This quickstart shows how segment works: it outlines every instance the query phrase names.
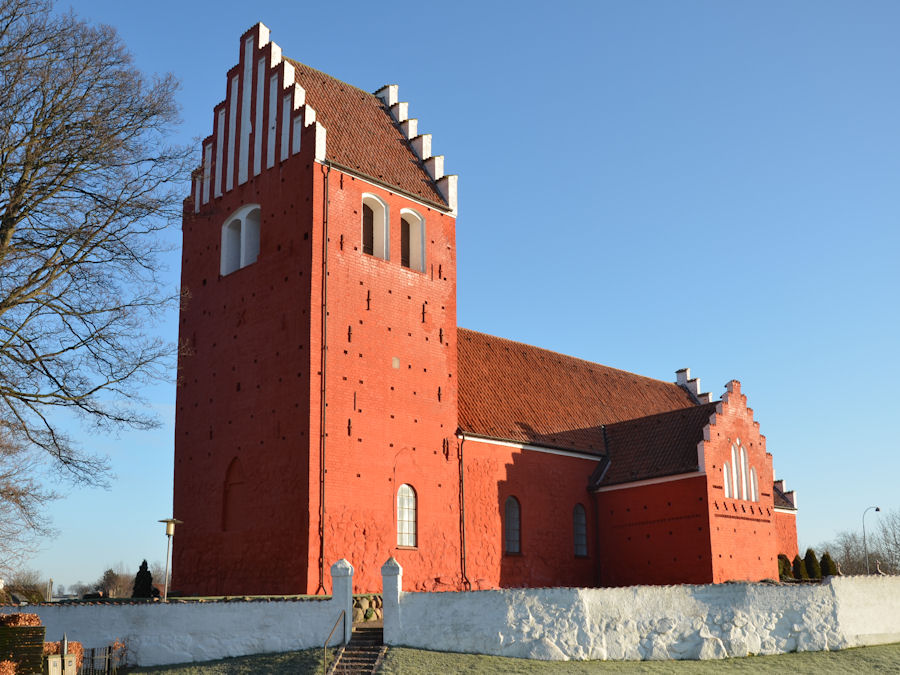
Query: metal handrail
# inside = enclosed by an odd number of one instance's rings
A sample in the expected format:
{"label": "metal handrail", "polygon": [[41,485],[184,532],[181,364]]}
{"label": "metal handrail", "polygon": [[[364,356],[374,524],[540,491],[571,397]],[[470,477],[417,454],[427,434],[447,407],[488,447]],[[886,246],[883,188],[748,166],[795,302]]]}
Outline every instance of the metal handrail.
{"label": "metal handrail", "polygon": [[344,626],[345,628],[346,611],[341,609],[341,612],[324,643],[323,648],[323,675],[327,675],[328,662],[327,653],[327,645],[331,638],[339,623],[344,619]]}

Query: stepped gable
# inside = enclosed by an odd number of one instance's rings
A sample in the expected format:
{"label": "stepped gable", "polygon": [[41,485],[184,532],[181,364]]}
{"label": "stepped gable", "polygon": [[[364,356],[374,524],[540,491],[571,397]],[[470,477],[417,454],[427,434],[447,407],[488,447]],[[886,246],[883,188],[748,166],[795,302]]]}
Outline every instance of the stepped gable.
{"label": "stepped gable", "polygon": [[[431,135],[412,136],[416,120],[407,120],[408,103],[389,105],[398,92],[395,84],[371,94],[282,55],[281,47],[270,40],[270,30],[260,22],[241,35],[238,63],[226,73],[226,97],[213,108],[213,132],[202,141],[201,166],[194,172],[191,202],[195,214],[218,198],[300,152],[302,143],[313,142],[316,161],[331,161],[351,172],[455,214],[457,177],[443,175],[443,157],[431,157]],[[306,127],[314,127],[315,134],[306,133]]]}
{"label": "stepped gable", "polygon": [[703,439],[703,431],[711,415],[715,413],[718,402],[705,404],[608,425],[606,429],[607,448],[610,462],[609,469],[598,487],[696,471],[700,470],[698,463],[698,445]]}
{"label": "stepped gable", "polygon": [[442,205],[448,203],[437,190],[431,177],[421,164],[405,136],[397,126],[380,98],[288,57],[287,60],[294,68],[295,81],[306,91],[307,102],[317,111],[317,118],[328,130],[327,158],[336,163],[425,200]]}
{"label": "stepped gable", "polygon": [[678,409],[697,407],[689,392],[679,386],[520,343],[460,328],[458,332],[459,426],[465,432],[504,440],[604,454],[603,426]]}

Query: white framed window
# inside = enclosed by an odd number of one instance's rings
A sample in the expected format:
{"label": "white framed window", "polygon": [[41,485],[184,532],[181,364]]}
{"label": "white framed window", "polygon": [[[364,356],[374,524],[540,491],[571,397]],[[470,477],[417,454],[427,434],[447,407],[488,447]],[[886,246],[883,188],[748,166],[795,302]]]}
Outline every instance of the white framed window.
{"label": "white framed window", "polygon": [[410,269],[420,272],[425,272],[425,221],[421,215],[410,209],[401,209],[401,265]]}
{"label": "white framed window", "polygon": [[723,466],[723,478],[725,498],[733,498],[731,468],[728,462],[725,462]]}
{"label": "white framed window", "polygon": [[738,480],[739,466],[737,462],[737,455],[735,447],[732,444],[731,448],[732,488],[731,497],[736,499],[739,498],[739,493],[738,488],[739,482]]}
{"label": "white framed window", "polygon": [[259,204],[252,204],[243,206],[226,219],[222,228],[220,274],[224,276],[256,262],[259,254],[260,247],[261,211]]}
{"label": "white framed window", "polygon": [[754,502],[759,502],[758,478],[756,469],[752,467],[750,474],[750,478],[751,500]]}
{"label": "white framed window", "polygon": [[587,540],[587,529],[586,512],[584,506],[580,503],[575,505],[573,512],[574,551],[575,557],[587,557],[588,553]]}
{"label": "white framed window", "polygon": [[521,544],[520,537],[521,533],[520,512],[520,506],[518,501],[515,497],[511,496],[505,501],[503,528],[504,530],[504,553],[511,554],[517,554],[521,552]]}
{"label": "white framed window", "polygon": [[748,459],[746,449],[741,446],[740,448],[741,466],[741,494],[740,498],[747,501],[749,493],[748,488],[749,474]]}
{"label": "white framed window", "polygon": [[409,484],[402,484],[398,490],[397,497],[397,545],[404,547],[417,547],[417,498],[415,490]]}
{"label": "white framed window", "polygon": [[389,259],[389,211],[386,203],[374,194],[364,193],[362,200],[362,218],[361,222],[362,244],[363,253],[387,260]]}

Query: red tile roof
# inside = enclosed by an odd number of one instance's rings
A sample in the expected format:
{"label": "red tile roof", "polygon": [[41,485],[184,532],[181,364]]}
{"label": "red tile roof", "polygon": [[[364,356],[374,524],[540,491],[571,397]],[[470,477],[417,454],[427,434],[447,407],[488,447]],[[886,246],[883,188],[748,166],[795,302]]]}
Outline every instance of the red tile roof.
{"label": "red tile roof", "polygon": [[689,393],[676,385],[512,341],[460,328],[458,332],[459,408],[459,425],[463,431],[479,435],[539,445],[565,448],[601,454],[605,451],[602,426],[646,416],[696,406]]}
{"label": "red tile roof", "polygon": [[430,176],[423,167],[378,97],[292,59],[286,59],[295,69],[295,81],[306,90],[306,102],[316,110],[316,119],[327,129],[326,152],[327,158],[343,166],[430,202],[446,205]]}
{"label": "red tile roof", "polygon": [[784,492],[781,488],[780,490],[778,483],[781,481],[776,481],[773,485],[773,501],[775,507],[786,509],[797,509],[792,499],[794,492]]}
{"label": "red tile roof", "polygon": [[610,466],[599,486],[637,481],[699,470],[697,447],[703,436],[703,431],[719,402],[714,402],[609,425],[605,428]]}

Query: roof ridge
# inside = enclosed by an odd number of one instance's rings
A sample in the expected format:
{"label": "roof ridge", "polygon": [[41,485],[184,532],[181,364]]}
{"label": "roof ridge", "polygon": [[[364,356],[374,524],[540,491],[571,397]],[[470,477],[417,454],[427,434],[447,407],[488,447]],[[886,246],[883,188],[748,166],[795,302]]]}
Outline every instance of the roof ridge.
{"label": "roof ridge", "polygon": [[568,359],[580,362],[590,366],[598,366],[605,369],[614,371],[642,379],[678,387],[676,383],[666,381],[654,378],[611,366],[567,354],[542,347],[519,341],[489,334],[457,326],[459,331],[485,336],[490,338],[525,347]]}
{"label": "roof ridge", "polygon": [[654,418],[661,418],[667,416],[672,416],[690,411],[700,415],[703,408],[708,408],[714,413],[717,406],[720,401],[715,401],[708,403],[696,404],[672,410],[660,412],[611,423],[606,424],[604,428],[610,428],[618,426],[637,422],[650,420]]}

